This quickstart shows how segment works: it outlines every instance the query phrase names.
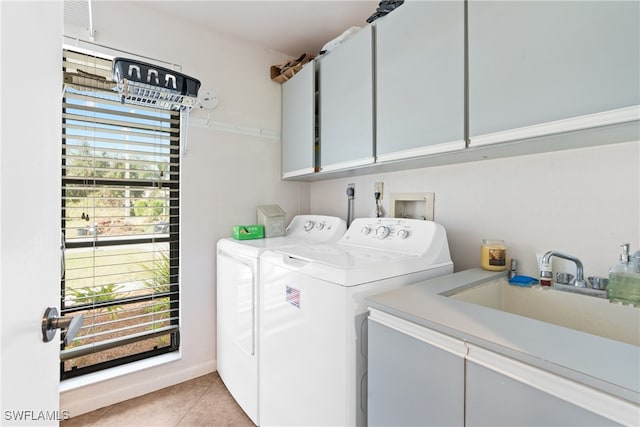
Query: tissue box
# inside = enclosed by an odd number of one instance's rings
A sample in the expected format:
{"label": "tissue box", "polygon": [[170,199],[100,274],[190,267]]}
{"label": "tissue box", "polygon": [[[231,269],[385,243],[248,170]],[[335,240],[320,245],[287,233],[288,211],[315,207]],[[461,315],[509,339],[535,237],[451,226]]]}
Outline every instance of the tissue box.
{"label": "tissue box", "polygon": [[237,240],[244,240],[264,238],[264,225],[256,224],[258,225],[239,225],[233,226],[233,238]]}
{"label": "tissue box", "polygon": [[265,229],[264,236],[268,238],[271,237],[284,236],[286,231],[285,222],[285,212],[277,205],[263,205],[257,207],[257,223],[264,225]]}

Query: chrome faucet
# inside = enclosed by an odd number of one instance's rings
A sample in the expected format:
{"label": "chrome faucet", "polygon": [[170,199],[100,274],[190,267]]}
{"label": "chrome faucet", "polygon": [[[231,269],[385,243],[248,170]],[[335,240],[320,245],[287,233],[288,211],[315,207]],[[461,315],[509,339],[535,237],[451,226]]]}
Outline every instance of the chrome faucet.
{"label": "chrome faucet", "polygon": [[586,282],[584,279],[584,271],[582,262],[577,258],[573,256],[554,251],[547,251],[543,256],[541,260],[541,265],[549,264],[550,258],[554,256],[568,260],[574,262],[576,266],[576,278],[574,284],[575,287],[586,288],[587,286]]}

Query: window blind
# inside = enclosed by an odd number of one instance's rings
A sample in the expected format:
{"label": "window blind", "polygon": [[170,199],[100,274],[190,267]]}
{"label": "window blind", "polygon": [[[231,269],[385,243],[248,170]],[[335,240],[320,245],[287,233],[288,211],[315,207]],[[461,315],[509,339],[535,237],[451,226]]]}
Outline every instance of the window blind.
{"label": "window blind", "polygon": [[111,80],[111,60],[64,49],[63,56],[64,94],[62,104],[62,232],[64,244],[64,269],[61,284],[61,315],[84,315],[83,325],[73,341],[67,346],[61,341],[61,377],[66,378],[178,349],[179,341],[179,221],[180,113],[121,103]]}

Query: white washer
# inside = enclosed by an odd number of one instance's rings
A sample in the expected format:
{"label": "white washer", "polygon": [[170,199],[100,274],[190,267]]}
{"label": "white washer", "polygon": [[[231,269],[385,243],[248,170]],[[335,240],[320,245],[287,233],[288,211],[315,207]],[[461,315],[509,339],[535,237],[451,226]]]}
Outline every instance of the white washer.
{"label": "white washer", "polygon": [[362,301],[363,297],[429,278],[451,273],[453,269],[445,229],[437,223],[410,219],[354,219],[345,235],[337,242],[267,251],[261,256],[262,292],[260,339],[260,426],[366,426],[366,304]]}
{"label": "white washer", "polygon": [[258,358],[260,353],[258,339],[259,316],[258,307],[261,292],[260,283],[259,257],[265,250],[312,244],[316,242],[336,241],[346,232],[346,223],[341,218],[317,215],[299,215],[294,217],[285,232],[285,236],[251,240],[220,239],[217,243],[217,369],[220,376],[234,398],[255,424],[259,425],[258,402]]}

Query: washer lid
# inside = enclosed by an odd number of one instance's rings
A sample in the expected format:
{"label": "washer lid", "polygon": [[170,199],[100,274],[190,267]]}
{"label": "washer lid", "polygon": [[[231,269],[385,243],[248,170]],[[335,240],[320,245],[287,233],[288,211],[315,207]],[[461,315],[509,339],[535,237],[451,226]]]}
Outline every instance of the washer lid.
{"label": "washer lid", "polygon": [[[436,257],[415,255],[397,252],[355,247],[337,244],[318,244],[312,246],[294,247],[271,251],[266,251],[262,254],[260,259],[264,266],[271,265],[276,269],[267,268],[271,275],[280,277],[284,270],[294,274],[313,278],[346,287],[354,286],[436,269],[442,269],[449,273],[452,268],[452,262],[448,260],[441,260]],[[302,280],[300,277],[294,280]]]}
{"label": "washer lid", "polygon": [[383,263],[394,262],[405,260],[417,259],[418,255],[392,251],[354,246],[336,243],[322,243],[320,244],[276,249],[276,251],[293,258],[316,263],[337,268],[347,269],[358,268],[384,268]]}
{"label": "washer lid", "polygon": [[218,241],[217,248],[227,252],[244,256],[250,258],[259,258],[262,253],[267,250],[274,250],[297,246],[313,244],[317,242],[324,242],[335,241],[342,237],[346,230],[346,223],[341,218],[321,215],[296,215],[287,228],[285,236],[270,237],[261,239],[243,240],[236,240],[232,238],[223,238]]}
{"label": "washer lid", "polygon": [[307,239],[300,237],[279,236],[275,237],[247,240],[238,240],[231,238],[223,238],[218,241],[217,245],[217,249],[233,254],[239,255],[250,258],[259,258],[262,253],[267,250],[271,250],[282,249],[299,245],[306,245],[312,243]]}

